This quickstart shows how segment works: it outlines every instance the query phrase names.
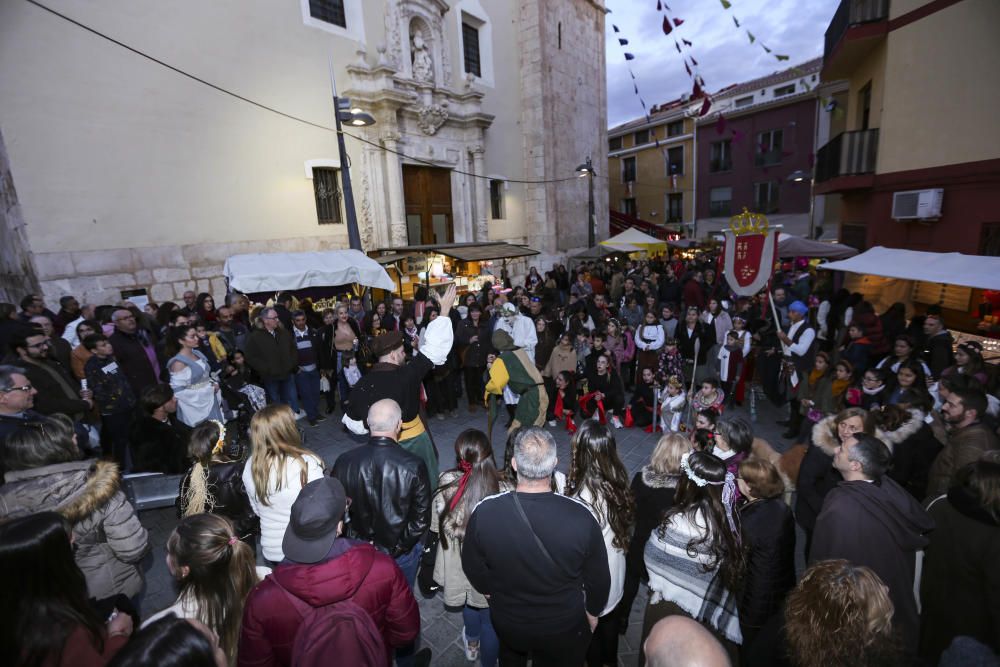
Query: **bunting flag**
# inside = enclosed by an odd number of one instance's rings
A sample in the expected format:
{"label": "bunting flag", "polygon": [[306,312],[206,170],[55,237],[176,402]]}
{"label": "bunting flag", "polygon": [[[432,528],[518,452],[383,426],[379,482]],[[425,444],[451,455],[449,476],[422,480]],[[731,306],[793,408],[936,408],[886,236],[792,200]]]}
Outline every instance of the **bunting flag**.
{"label": "bunting flag", "polygon": [[690,47],[694,46],[692,45],[694,44],[690,41],[684,38],[682,38],[683,43],[687,46]]}
{"label": "bunting flag", "polygon": [[612,24],[612,27],[615,33],[619,33],[620,32],[619,28],[616,25]]}
{"label": "bunting flag", "polygon": [[765,45],[766,44],[761,43],[761,46],[766,53],[770,54],[773,51]]}
{"label": "bunting flag", "polygon": [[731,6],[731,2],[728,0],[720,0],[721,3],[724,9],[728,10]]}
{"label": "bunting flag", "polygon": [[706,116],[711,107],[711,102],[709,98],[705,97],[703,104],[699,113],[700,117]]}
{"label": "bunting flag", "polygon": [[628,40],[623,38],[619,38],[618,41],[621,46],[628,45]]}
{"label": "bunting flag", "polygon": [[682,51],[679,43],[676,40],[674,41],[675,47],[678,53],[682,53]]}
{"label": "bunting flag", "polygon": [[690,67],[687,62],[685,60],[684,65],[688,75],[692,77],[692,71]]}
{"label": "bunting flag", "polygon": [[634,54],[625,52],[624,56],[626,61],[631,61],[635,58]]}
{"label": "bunting flag", "polygon": [[657,11],[660,12],[662,11],[662,6],[660,0],[658,0],[657,3]]}
{"label": "bunting flag", "polygon": [[639,93],[637,84],[634,83],[633,85],[634,89],[634,93],[638,96]]}
{"label": "bunting flag", "polygon": [[663,21],[662,28],[665,35],[669,35],[672,32],[673,28],[668,17],[664,15]]}
{"label": "bunting flag", "polygon": [[747,33],[750,43],[753,44],[756,39],[752,32],[747,31]]}
{"label": "bunting flag", "polygon": [[683,20],[678,18],[674,18],[673,21],[675,27],[677,27],[681,26],[684,22]]}
{"label": "bunting flag", "polygon": [[692,56],[691,57],[691,62],[694,66],[698,67],[698,63],[696,59]]}
{"label": "bunting flag", "polygon": [[[738,29],[740,26],[740,24],[735,15],[731,18],[733,18],[733,21]],[[617,33],[617,28],[616,31]]]}
{"label": "bunting flag", "polygon": [[778,61],[785,61],[789,60],[789,56],[787,55],[780,55],[776,54],[775,56]]}

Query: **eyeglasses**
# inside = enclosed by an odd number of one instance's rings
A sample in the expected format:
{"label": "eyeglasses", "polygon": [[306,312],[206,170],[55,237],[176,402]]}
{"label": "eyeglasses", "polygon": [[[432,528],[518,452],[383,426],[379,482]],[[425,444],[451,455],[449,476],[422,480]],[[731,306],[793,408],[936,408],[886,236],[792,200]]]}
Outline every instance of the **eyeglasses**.
{"label": "eyeglasses", "polygon": [[13,387],[6,389],[0,391],[0,392],[5,393],[9,393],[17,391],[21,391],[26,393],[30,393],[33,389],[33,387],[30,383],[19,387]]}

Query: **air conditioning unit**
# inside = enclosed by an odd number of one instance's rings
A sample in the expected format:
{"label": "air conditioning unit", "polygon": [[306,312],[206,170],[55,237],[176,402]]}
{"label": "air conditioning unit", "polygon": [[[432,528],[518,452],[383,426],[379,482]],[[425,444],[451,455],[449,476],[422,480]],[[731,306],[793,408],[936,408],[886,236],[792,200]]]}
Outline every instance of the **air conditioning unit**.
{"label": "air conditioning unit", "polygon": [[936,219],[940,217],[943,197],[943,188],[907,191],[893,193],[892,218],[896,220],[917,220]]}

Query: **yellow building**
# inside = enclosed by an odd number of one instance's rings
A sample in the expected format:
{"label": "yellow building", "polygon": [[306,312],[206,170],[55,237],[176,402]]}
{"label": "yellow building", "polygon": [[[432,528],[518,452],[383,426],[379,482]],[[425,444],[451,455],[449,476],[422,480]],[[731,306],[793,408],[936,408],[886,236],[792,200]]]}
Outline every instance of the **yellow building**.
{"label": "yellow building", "polygon": [[1000,256],[1000,127],[995,118],[1000,102],[1000,80],[995,69],[1000,57],[1000,3],[995,0],[842,0],[827,30],[822,73],[823,80],[847,79],[846,128],[817,151],[815,192],[841,197],[843,207],[840,240],[858,248],[882,246]]}
{"label": "yellow building", "polygon": [[679,99],[651,109],[649,121],[645,117],[611,128],[608,132],[609,148],[607,172],[610,208],[626,215],[659,225],[667,225],[679,231],[680,225],[692,223],[694,219],[694,185],[695,181],[694,146],[694,120],[685,114],[691,105]]}

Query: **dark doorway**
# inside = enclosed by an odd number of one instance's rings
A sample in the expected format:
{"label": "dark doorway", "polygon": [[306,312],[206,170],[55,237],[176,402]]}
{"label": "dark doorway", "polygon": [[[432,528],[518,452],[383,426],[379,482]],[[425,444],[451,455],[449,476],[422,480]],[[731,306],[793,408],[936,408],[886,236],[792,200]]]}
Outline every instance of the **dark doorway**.
{"label": "dark doorway", "polygon": [[453,243],[454,237],[451,192],[450,169],[405,165],[402,167],[405,209],[407,223],[408,241],[410,245]]}

